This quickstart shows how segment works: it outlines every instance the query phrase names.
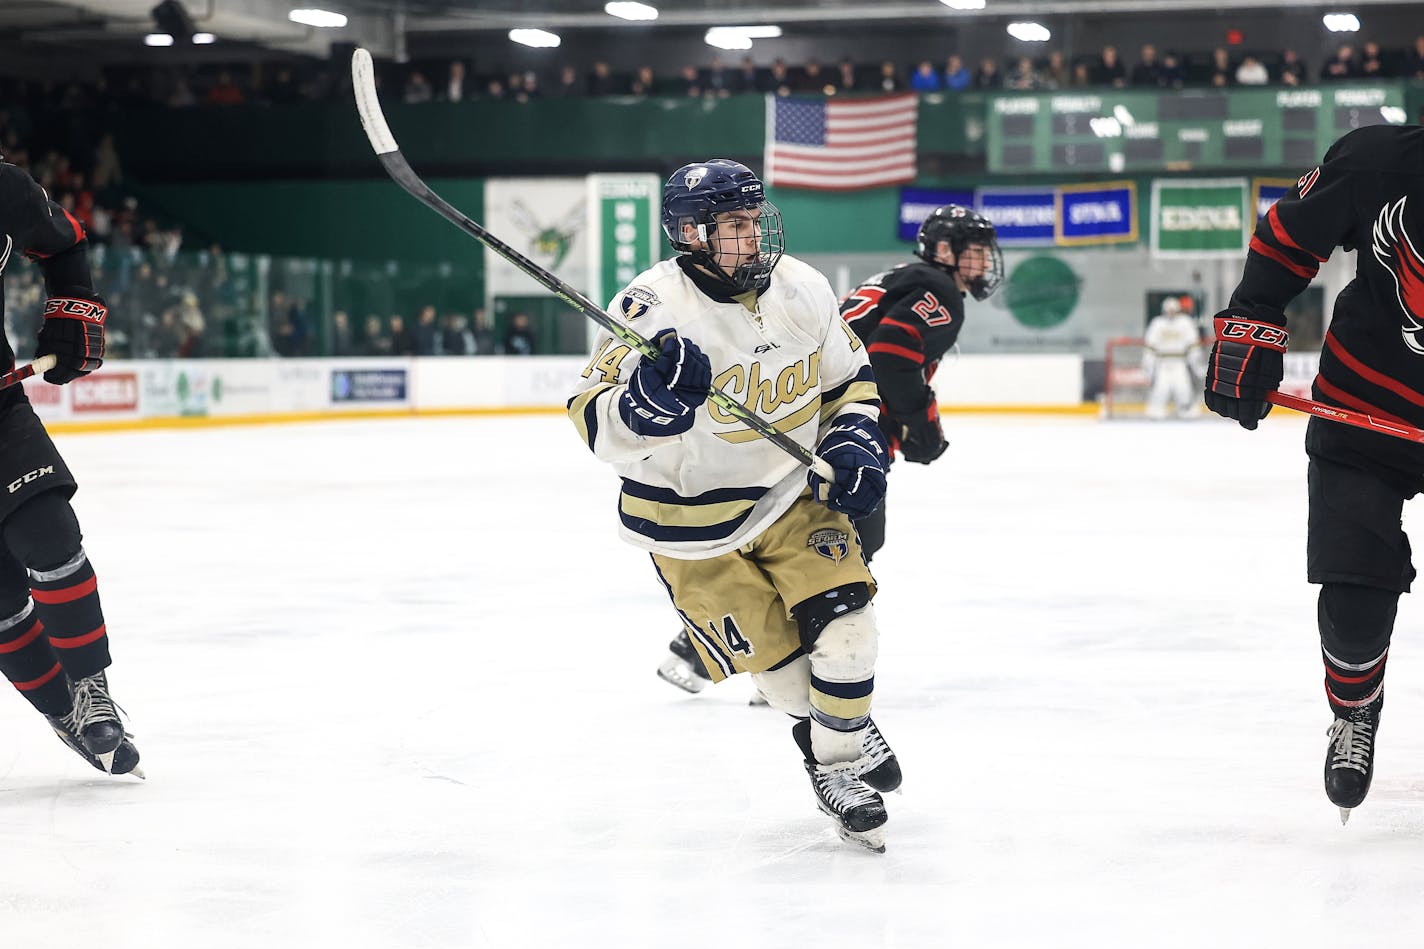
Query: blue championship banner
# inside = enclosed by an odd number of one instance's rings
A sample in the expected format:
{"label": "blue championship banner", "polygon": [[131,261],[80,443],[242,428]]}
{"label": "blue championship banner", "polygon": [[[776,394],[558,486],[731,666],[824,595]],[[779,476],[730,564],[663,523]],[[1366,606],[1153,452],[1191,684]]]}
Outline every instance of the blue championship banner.
{"label": "blue championship banner", "polygon": [[1061,246],[1073,246],[1136,242],[1138,238],[1138,214],[1135,181],[1118,181],[1087,184],[1060,185],[1055,190],[1055,220],[1054,243]]}
{"label": "blue championship banner", "polygon": [[915,241],[920,227],[926,217],[937,208],[949,204],[957,204],[972,208],[974,204],[974,193],[970,190],[936,190],[912,188],[902,188],[900,192],[899,209],[898,238],[902,241],[911,242]]}
{"label": "blue championship banner", "polygon": [[1254,178],[1252,184],[1253,205],[1257,220],[1265,216],[1271,206],[1297,184],[1296,179]]}
{"label": "blue championship banner", "polygon": [[1050,245],[1055,242],[1055,189],[1051,187],[1025,188],[986,188],[976,190],[976,208],[994,225],[999,243],[1005,246]]}

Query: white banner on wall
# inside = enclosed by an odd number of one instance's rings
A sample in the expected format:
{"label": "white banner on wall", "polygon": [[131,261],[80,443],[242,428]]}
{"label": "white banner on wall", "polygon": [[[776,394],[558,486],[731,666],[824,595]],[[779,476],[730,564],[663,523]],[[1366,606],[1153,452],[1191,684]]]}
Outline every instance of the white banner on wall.
{"label": "white banner on wall", "polygon": [[[495,236],[569,285],[581,289],[589,285],[587,244],[589,223],[588,186],[584,177],[564,178],[490,178],[485,183],[485,227]],[[526,274],[494,252],[485,248],[487,300],[502,296],[548,296],[548,291]]]}

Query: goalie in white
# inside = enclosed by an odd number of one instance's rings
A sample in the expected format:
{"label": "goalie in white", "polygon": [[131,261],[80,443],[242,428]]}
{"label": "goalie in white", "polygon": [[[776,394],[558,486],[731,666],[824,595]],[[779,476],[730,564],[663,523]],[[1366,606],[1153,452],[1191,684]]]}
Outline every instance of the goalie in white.
{"label": "goalie in white", "polygon": [[[662,205],[664,230],[677,256],[638,275],[608,306],[661,348],[653,359],[604,333],[568,405],[569,417],[588,447],[621,476],[620,518],[622,538],[652,553],[652,565],[713,681],[747,671],[772,706],[797,718],[792,732],[819,802],[845,839],[880,852],[886,812],[879,792],[899,787],[900,767],[870,718],[878,635],[871,599],[876,591],[850,518],[867,515],[883,500],[888,449],[876,421],[880,402],[864,347],[840,318],[836,297],[823,274],[785,253],[779,210],[766,200],[760,179],[740,162],[717,159],[680,168],[666,183]],[[821,457],[835,472],[833,483],[807,472],[800,463],[707,399],[712,384]]]}
{"label": "goalie in white", "polygon": [[1201,374],[1202,347],[1200,330],[1196,322],[1183,308],[1177,297],[1169,296],[1163,300],[1161,312],[1148,323],[1144,340],[1144,370],[1152,382],[1145,407],[1148,419],[1160,420],[1168,417],[1170,402],[1177,417],[1193,418],[1200,415],[1202,404],[1199,384],[1195,378]]}

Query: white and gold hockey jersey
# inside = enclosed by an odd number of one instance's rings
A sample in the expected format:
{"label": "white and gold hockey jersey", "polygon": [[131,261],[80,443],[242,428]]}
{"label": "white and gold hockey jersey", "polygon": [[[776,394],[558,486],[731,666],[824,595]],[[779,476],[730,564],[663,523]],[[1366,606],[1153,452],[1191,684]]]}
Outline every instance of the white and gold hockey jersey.
{"label": "white and gold hockey jersey", "polygon": [[[875,422],[880,405],[865,349],[839,316],[837,299],[825,277],[804,262],[783,255],[761,297],[714,299],[698,288],[675,258],[654,265],[613,298],[608,310],[648,338],[668,326],[699,346],[710,360],[715,386],[812,451],[837,415],[855,413]],[[678,559],[702,559],[718,556],[751,542],[787,510],[808,484],[805,466],[709,401],[699,408],[694,426],[681,436],[645,437],[634,434],[620,419],[616,404],[641,356],[629,346],[604,333],[566,409],[579,434],[598,458],[611,463],[624,482],[620,499],[621,536],[635,546]]]}

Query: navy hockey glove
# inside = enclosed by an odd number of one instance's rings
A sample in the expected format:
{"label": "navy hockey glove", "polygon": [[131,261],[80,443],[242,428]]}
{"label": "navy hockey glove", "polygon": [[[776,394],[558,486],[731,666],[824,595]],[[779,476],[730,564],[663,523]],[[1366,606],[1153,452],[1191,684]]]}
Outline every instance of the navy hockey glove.
{"label": "navy hockey glove", "polygon": [[53,296],[48,299],[44,307],[44,321],[37,338],[36,358],[52,354],[57,357],[57,366],[45,372],[43,377],[47,382],[57,385],[67,383],[100,367],[105,349],[104,325],[108,311],[103,301],[96,297],[83,298],[79,297]]}
{"label": "navy hockey glove", "polygon": [[618,405],[620,417],[630,430],[641,436],[671,436],[684,433],[692,427],[697,409],[706,401],[713,383],[710,362],[695,343],[676,335],[673,329],[660,330],[654,338],[660,340],[661,350],[656,361],[644,356],[632,374]]}
{"label": "navy hockey glove", "polygon": [[889,458],[888,447],[883,434],[873,419],[856,416],[847,416],[836,420],[817,448],[817,454],[835,470],[835,481],[829,484],[812,470],[807,477],[816,500],[824,502],[830,509],[847,515],[853,519],[863,518],[873,512],[883,499],[886,489],[886,467]]}
{"label": "navy hockey glove", "polygon": [[1254,430],[1272,407],[1266,400],[1268,394],[1278,389],[1283,377],[1283,356],[1287,349],[1288,335],[1284,328],[1257,320],[1249,310],[1233,307],[1218,314],[1214,319],[1216,340],[1207,363],[1204,399],[1208,408],[1224,417],[1237,420],[1243,428]]}
{"label": "navy hockey glove", "polygon": [[949,445],[943,434],[936,397],[931,389],[927,405],[903,421],[900,449],[903,456],[908,462],[928,464],[939,458],[947,449]]}

